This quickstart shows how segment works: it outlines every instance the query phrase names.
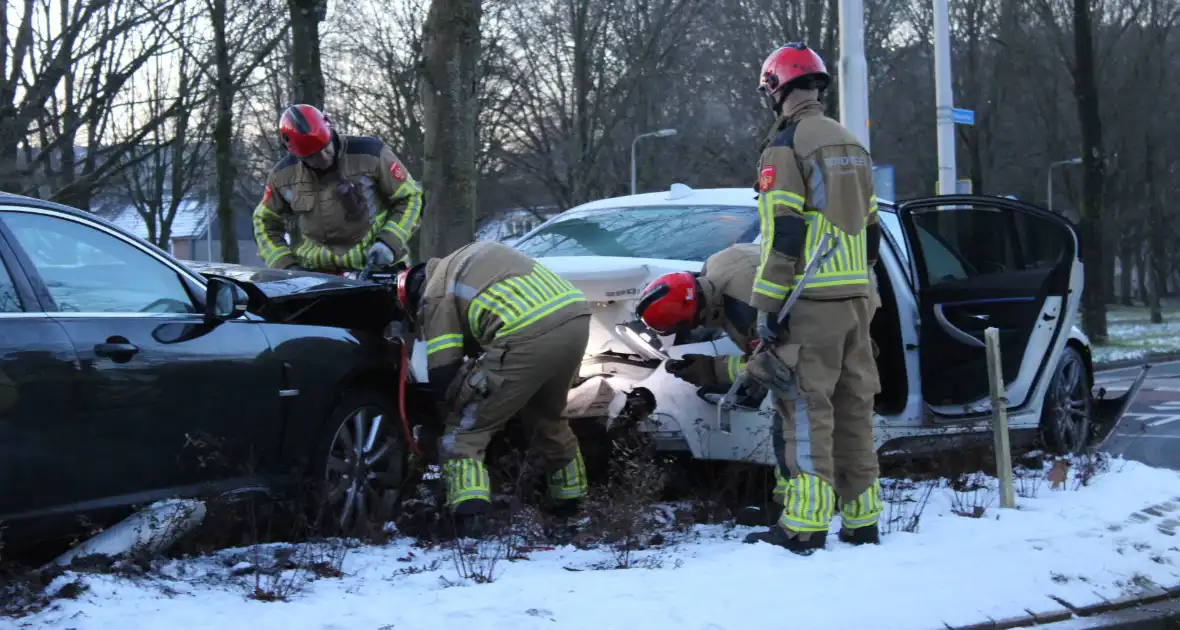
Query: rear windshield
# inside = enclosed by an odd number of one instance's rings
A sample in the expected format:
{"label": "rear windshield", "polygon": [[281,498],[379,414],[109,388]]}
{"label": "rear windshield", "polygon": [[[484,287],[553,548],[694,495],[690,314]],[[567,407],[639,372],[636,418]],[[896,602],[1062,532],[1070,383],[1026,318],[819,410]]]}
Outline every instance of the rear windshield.
{"label": "rear windshield", "polygon": [[681,260],[703,262],[711,255],[733,244],[752,242],[759,234],[759,221],[756,208],[737,206],[706,206],[696,205],[611,208],[567,211],[548,224],[516,243],[515,247],[534,258],[564,256],[601,256]]}

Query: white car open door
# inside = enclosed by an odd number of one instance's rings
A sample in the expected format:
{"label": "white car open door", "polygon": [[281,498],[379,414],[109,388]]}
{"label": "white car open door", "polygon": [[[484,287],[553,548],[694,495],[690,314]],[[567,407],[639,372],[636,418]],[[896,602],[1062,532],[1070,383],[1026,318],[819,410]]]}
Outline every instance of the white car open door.
{"label": "white car open door", "polygon": [[898,215],[911,253],[910,264],[920,312],[919,353],[922,395],[935,420],[951,421],[989,409],[989,386],[984,332],[989,326],[999,329],[1002,369],[1010,409],[1024,408],[1042,381],[1051,377],[1077,315],[1083,279],[1076,231],[1068,219],[1014,199],[976,195],[951,195],[911,200],[898,205]]}

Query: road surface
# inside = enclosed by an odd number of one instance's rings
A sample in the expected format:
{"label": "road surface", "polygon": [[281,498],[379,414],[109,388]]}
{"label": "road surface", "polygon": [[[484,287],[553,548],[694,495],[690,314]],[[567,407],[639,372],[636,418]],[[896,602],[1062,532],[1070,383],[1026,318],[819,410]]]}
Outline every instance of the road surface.
{"label": "road surface", "polygon": [[[1153,466],[1180,470],[1180,361],[1172,361],[1153,365],[1140,391],[1103,450]],[[1140,370],[1138,366],[1098,372],[1095,376],[1095,387],[1106,387],[1109,396],[1122,394],[1127,389]]]}

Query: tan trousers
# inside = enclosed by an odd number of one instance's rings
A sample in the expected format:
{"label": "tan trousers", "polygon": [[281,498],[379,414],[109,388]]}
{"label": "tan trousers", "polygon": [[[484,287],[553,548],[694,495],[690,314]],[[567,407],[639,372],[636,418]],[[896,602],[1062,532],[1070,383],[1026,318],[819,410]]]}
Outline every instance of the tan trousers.
{"label": "tan trousers", "polygon": [[776,400],[775,452],[780,485],[784,491],[784,511],[779,523],[791,533],[825,532],[836,511],[841,511],[845,527],[852,528],[875,524],[880,513],[879,468],[873,436],[873,404],[880,385],[869,333],[870,322],[877,304],[868,297],[834,301],[799,300],[791,311],[787,342],[776,348],[776,355],[795,371],[796,392],[790,397]]}
{"label": "tan trousers", "polygon": [[476,405],[449,420],[441,441],[440,455],[443,461],[469,459],[483,462],[489,442],[519,412],[530,442],[554,469],[566,465],[578,454],[577,440],[563,414],[571,384],[579,370],[589,340],[589,315],[575,318],[543,332],[530,335],[529,328],[497,341],[481,361],[488,374],[488,395]]}

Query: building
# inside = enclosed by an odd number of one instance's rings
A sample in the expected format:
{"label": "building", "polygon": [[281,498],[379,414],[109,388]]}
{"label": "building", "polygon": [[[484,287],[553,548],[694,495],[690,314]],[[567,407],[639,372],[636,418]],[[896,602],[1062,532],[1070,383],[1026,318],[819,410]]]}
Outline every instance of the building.
{"label": "building", "polygon": [[[220,241],[217,237],[220,230],[220,223],[216,215],[216,203],[197,200],[183,200],[179,206],[171,224],[170,241],[165,249],[181,260],[220,262]],[[257,252],[257,246],[253,238],[251,213],[238,210],[236,220],[240,264],[259,267],[264,266]],[[145,239],[149,237],[148,225],[133,204],[126,204],[103,213],[104,217],[123,229]]]}

